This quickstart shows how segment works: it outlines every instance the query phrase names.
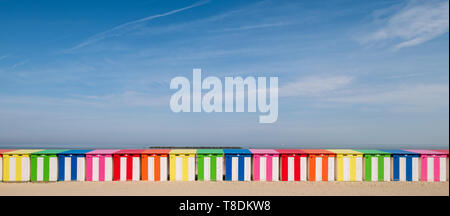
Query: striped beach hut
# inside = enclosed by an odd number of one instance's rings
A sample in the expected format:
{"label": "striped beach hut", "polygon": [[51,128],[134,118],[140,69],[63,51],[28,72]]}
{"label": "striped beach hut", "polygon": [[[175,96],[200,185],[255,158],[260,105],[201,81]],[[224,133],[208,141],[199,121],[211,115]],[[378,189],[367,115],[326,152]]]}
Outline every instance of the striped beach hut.
{"label": "striped beach hut", "polygon": [[141,154],[145,151],[141,149],[129,149],[127,150],[119,150],[113,154],[114,162],[114,181],[140,181],[140,172],[141,162],[140,160]]}
{"label": "striped beach hut", "polygon": [[253,181],[279,181],[279,153],[273,149],[249,149],[252,153],[253,157]]}
{"label": "striped beach hut", "polygon": [[327,149],[330,151],[336,153],[336,177],[337,181],[362,181],[363,167],[363,153],[348,149]]}
{"label": "striped beach hut", "polygon": [[3,181],[3,153],[6,152],[13,151],[16,149],[0,149],[0,181]]}
{"label": "striped beach hut", "polygon": [[31,182],[44,181],[46,182],[51,181],[58,181],[58,161],[57,154],[66,150],[61,150],[53,149],[51,150],[47,150],[39,151],[31,153]]}
{"label": "striped beach hut", "polygon": [[280,155],[281,172],[280,173],[281,177],[281,181],[307,181],[307,154],[301,150],[295,149],[275,149]]}
{"label": "striped beach hut", "polygon": [[446,160],[446,170],[445,168],[446,174],[446,181],[450,180],[449,179],[449,150],[433,150],[436,151],[444,153]]}
{"label": "striped beach hut", "polygon": [[197,159],[198,181],[223,181],[224,154],[224,151],[221,149],[198,149],[196,153],[197,155]]}
{"label": "striped beach hut", "polygon": [[38,151],[42,151],[42,149],[37,150],[27,149],[22,149],[24,150],[19,150],[3,152],[3,181],[7,182],[10,181],[15,181],[19,182],[24,181],[30,181],[30,154]]}
{"label": "striped beach hut", "polygon": [[336,154],[330,151],[322,149],[302,149],[302,151],[308,155],[308,165],[309,169],[308,174],[308,181],[335,181],[335,162]]}
{"label": "striped beach hut", "polygon": [[195,149],[174,149],[169,152],[170,161],[169,166],[170,164],[170,181],[195,181],[196,168],[195,165],[195,157],[197,150]]}
{"label": "striped beach hut", "polygon": [[358,149],[354,150],[364,154],[364,181],[390,181],[391,167],[390,157],[390,153],[385,152],[378,150],[366,150]]}
{"label": "striped beach hut", "polygon": [[246,149],[224,149],[225,159],[225,167],[226,171],[225,176],[225,180],[230,181],[251,181],[251,158],[252,154],[250,150]]}
{"label": "striped beach hut", "polygon": [[113,149],[103,149],[101,150],[94,150],[86,153],[86,181],[113,181],[113,154],[119,150]]}
{"label": "striped beach hut", "polygon": [[381,149],[381,151],[391,153],[392,173],[392,181],[419,181],[419,154],[417,153],[403,150]]}
{"label": "striped beach hut", "polygon": [[168,181],[168,162],[169,164],[168,156],[171,149],[148,149],[143,151],[141,155],[141,165],[142,163],[141,174],[142,175],[141,179],[145,181]]}
{"label": "striped beach hut", "polygon": [[437,151],[429,150],[421,150],[405,149],[409,151],[421,154],[420,155],[420,160],[421,168],[420,177],[421,181],[426,181],[430,182],[437,181],[435,182],[442,181],[446,181],[446,153]]}
{"label": "striped beach hut", "polygon": [[86,159],[85,154],[93,150],[68,150],[66,151],[60,152],[56,155],[58,155],[58,181],[85,181],[86,168]]}

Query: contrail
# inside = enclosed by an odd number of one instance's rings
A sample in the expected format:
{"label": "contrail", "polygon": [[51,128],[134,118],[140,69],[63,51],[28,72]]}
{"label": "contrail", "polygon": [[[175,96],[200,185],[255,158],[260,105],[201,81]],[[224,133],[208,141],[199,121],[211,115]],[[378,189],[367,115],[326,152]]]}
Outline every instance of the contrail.
{"label": "contrail", "polygon": [[72,48],[68,49],[68,51],[72,51],[86,46],[107,38],[115,36],[119,36],[139,26],[139,24],[140,24],[153,19],[170,15],[186,10],[200,6],[210,2],[208,1],[210,0],[204,0],[191,5],[186,7],[181,8],[164,13],[150,16],[140,19],[132,21],[122,24],[100,33],[94,35],[90,37],[81,43],[77,45]]}

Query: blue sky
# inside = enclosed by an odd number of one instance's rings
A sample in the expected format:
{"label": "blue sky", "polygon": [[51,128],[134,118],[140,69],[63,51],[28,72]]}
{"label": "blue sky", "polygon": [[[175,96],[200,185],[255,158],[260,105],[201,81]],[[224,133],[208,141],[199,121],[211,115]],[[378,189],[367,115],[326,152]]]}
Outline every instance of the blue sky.
{"label": "blue sky", "polygon": [[[96,1],[0,1],[0,147],[27,146],[62,147],[143,147],[153,145],[191,145],[204,146],[225,145],[230,146],[328,148],[449,148],[449,1],[274,1]],[[276,124],[258,124],[258,113],[171,113],[168,100],[175,91],[169,89],[170,80],[176,76],[192,77],[192,68],[202,68],[204,76],[279,76],[279,116]]]}

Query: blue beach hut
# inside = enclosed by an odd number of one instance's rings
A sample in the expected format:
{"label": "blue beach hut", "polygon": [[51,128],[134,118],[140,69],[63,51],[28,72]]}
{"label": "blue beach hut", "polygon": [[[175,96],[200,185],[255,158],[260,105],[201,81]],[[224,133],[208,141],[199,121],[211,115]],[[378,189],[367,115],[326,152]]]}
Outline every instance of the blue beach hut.
{"label": "blue beach hut", "polygon": [[251,160],[252,154],[250,150],[246,149],[224,149],[225,159],[225,165],[226,171],[225,176],[225,180],[230,181],[251,181]]}
{"label": "blue beach hut", "polygon": [[85,154],[93,150],[69,150],[62,152],[58,153],[58,181],[85,181],[85,175],[86,159]]}
{"label": "blue beach hut", "polygon": [[391,154],[393,166],[393,170],[392,181],[419,181],[419,155],[418,153],[402,150],[386,150],[384,149],[380,151],[386,152]]}

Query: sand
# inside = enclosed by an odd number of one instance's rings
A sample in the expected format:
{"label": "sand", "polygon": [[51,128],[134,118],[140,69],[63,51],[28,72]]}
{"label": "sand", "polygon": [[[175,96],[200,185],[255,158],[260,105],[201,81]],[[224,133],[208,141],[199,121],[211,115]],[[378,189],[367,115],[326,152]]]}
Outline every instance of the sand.
{"label": "sand", "polygon": [[305,195],[314,196],[327,195],[331,196],[340,195],[399,196],[449,196],[449,182],[144,182],[63,182],[41,183],[0,183],[0,196],[33,195],[123,195],[146,195],[211,195],[236,196],[247,196],[251,195],[260,196],[270,195],[275,196],[301,196]]}

